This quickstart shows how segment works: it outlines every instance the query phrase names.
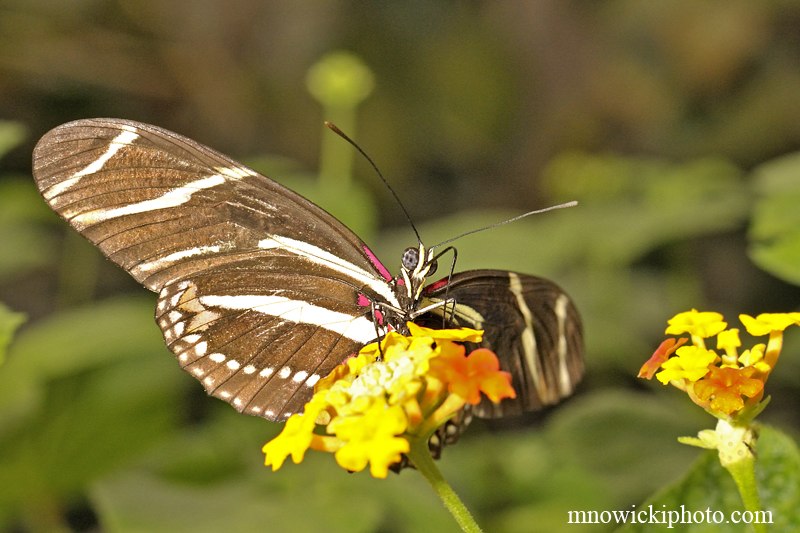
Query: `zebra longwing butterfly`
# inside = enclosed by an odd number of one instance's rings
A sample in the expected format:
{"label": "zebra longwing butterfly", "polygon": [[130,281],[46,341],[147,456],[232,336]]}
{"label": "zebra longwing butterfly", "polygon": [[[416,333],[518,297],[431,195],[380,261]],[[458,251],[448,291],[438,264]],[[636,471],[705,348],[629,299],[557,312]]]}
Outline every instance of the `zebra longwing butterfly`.
{"label": "zebra longwing butterfly", "polygon": [[39,190],[50,206],[85,237],[147,288],[157,293],[156,319],[166,343],[184,369],[201,382],[208,393],[232,404],[238,411],[280,421],[301,410],[313,391],[313,385],[342,361],[392,328],[403,331],[407,320],[434,325],[467,326],[486,330],[483,343],[497,353],[505,370],[511,372],[518,397],[495,406],[479,405],[476,415],[490,417],[536,409],[570,395],[583,370],[581,321],[569,297],[549,280],[506,271],[479,270],[457,273],[425,287],[425,281],[435,268],[435,252],[421,244],[405,250],[398,278],[394,278],[367,246],[343,224],[315,204],[266,177],[197,142],[155,126],[120,119],[88,119],[67,123],[48,132],[33,150],[33,173]]}

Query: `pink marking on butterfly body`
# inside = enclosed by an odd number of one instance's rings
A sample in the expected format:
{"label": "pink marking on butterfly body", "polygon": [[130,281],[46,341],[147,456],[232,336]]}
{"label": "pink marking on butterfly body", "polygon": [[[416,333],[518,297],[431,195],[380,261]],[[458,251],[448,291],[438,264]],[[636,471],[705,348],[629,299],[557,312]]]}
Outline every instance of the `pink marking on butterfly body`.
{"label": "pink marking on butterfly body", "polygon": [[389,271],[378,259],[372,251],[365,245],[363,248],[366,255],[373,265],[378,271],[387,281],[391,281],[393,278]]}
{"label": "pink marking on butterfly body", "polygon": [[[363,294],[359,294],[357,304],[362,307],[370,307],[373,303]],[[384,317],[383,313],[379,310],[375,309],[373,313],[376,321],[380,325],[384,325]]]}

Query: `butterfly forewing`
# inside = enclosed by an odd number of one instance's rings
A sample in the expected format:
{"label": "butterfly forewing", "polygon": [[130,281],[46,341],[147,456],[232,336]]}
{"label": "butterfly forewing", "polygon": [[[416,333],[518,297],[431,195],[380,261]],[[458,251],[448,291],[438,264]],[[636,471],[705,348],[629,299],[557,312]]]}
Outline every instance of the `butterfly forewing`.
{"label": "butterfly forewing", "polygon": [[378,333],[369,316],[369,302],[379,301],[399,305],[387,280],[391,277],[359,238],[332,216],[308,200],[223,155],[186,138],[154,126],[116,119],[90,119],[64,124],[47,133],[34,149],[34,176],[41,193],[54,210],[147,288],[160,293],[157,318],[171,349],[189,372],[202,381],[209,392],[232,403],[236,408],[271,419],[284,418],[310,397],[313,382]]}
{"label": "butterfly forewing", "polygon": [[51,207],[100,248],[104,253],[152,290],[202,269],[210,262],[212,267],[252,255],[283,248],[273,237],[300,244],[310,243],[316,251],[326,252],[376,277],[375,265],[364,253],[365,245],[344,225],[314,204],[270,179],[194,141],[151,125],[112,119],[79,120],[60,126],[44,136],[34,149],[34,175],[40,190]]}
{"label": "butterfly forewing", "polygon": [[[542,278],[500,270],[473,270],[454,274],[448,284],[445,280],[430,285],[424,295],[432,301],[448,298],[456,301],[455,312],[446,314],[450,326],[472,327],[485,330],[482,345],[494,351],[499,357],[502,369],[512,373],[512,384],[517,394],[517,399],[507,399],[496,405],[486,401],[477,406],[474,412],[479,417],[497,417],[518,414],[554,404],[572,393],[583,372],[583,344],[580,318],[570,298],[556,284]],[[426,316],[426,321],[433,325],[443,322],[440,316]]]}

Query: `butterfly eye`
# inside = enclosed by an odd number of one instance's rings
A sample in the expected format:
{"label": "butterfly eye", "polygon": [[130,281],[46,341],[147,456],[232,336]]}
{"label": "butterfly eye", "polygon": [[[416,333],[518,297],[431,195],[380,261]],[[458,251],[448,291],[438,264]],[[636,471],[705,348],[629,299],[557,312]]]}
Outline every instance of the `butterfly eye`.
{"label": "butterfly eye", "polygon": [[404,250],[401,261],[403,268],[409,271],[413,271],[419,263],[419,253],[418,249],[413,247],[409,247]]}

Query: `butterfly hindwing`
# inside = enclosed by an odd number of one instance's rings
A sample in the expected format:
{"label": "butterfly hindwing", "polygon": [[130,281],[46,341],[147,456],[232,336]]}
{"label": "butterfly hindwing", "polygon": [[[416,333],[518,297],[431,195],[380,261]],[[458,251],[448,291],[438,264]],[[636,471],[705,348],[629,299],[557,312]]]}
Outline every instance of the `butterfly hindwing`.
{"label": "butterfly hindwing", "polygon": [[222,278],[215,278],[213,273],[207,273],[165,286],[159,294],[156,317],[169,347],[176,355],[181,366],[200,381],[209,393],[230,403],[240,411],[270,419],[282,419],[301,410],[319,379],[327,375],[340,362],[377,336],[368,310],[349,301],[350,287],[328,277],[303,285],[295,283],[304,273],[277,275],[260,263],[248,264]]}
{"label": "butterfly hindwing", "polygon": [[[452,274],[449,284],[445,280],[432,284],[423,293],[431,302],[447,298],[456,301],[454,314],[448,313],[449,326],[471,327],[485,330],[482,345],[494,351],[499,357],[502,369],[512,373],[512,383],[518,398],[503,400],[498,406],[486,401],[475,408],[475,415],[483,417],[495,417],[512,415],[554,404],[572,393],[583,372],[583,344],[580,318],[570,298],[557,285],[543,278],[499,270],[475,270]],[[432,325],[443,322],[440,314],[425,318]]]}

